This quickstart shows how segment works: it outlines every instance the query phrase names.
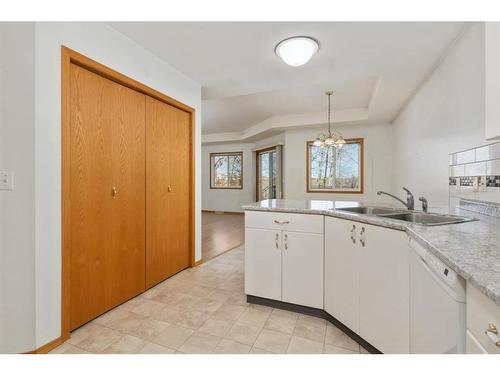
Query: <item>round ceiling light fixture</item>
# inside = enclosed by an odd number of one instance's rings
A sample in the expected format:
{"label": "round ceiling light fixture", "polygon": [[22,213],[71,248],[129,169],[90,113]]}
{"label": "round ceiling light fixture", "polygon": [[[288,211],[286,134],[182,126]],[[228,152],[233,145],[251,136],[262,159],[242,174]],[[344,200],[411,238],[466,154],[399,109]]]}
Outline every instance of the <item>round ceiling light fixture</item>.
{"label": "round ceiling light fixture", "polygon": [[281,41],[276,45],[275,50],[276,55],[282,59],[287,64],[294,67],[303,65],[309,61],[314,54],[318,52],[319,48],[319,42],[313,38],[305,36],[295,36]]}

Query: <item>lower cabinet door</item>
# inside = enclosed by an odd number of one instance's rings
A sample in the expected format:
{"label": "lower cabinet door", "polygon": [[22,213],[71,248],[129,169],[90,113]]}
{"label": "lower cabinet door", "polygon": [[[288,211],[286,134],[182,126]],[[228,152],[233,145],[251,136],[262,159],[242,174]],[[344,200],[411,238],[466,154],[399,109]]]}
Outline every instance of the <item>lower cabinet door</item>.
{"label": "lower cabinet door", "polygon": [[264,229],[246,228],[245,231],[245,294],[250,295],[277,300],[281,300],[282,294],[281,285],[281,279],[282,275],[281,270],[282,236],[281,231]]}
{"label": "lower cabinet door", "polygon": [[408,257],[409,251],[407,236],[404,232],[370,225],[362,224],[360,229],[365,233],[360,240],[359,299],[359,326],[360,336],[384,353],[409,353],[409,261]]}
{"label": "lower cabinet door", "polygon": [[305,306],[323,309],[323,234],[291,232],[283,231],[282,236],[282,301]]}
{"label": "lower cabinet door", "polygon": [[334,317],[355,332],[359,334],[359,252],[361,247],[358,240],[357,235],[361,226],[360,223],[329,217],[325,217],[325,311]]}

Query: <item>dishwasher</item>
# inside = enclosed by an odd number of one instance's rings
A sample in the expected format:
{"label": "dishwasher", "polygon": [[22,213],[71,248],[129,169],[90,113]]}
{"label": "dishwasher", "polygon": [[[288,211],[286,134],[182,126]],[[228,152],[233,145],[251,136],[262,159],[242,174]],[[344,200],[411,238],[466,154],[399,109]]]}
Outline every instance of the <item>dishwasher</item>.
{"label": "dishwasher", "polygon": [[410,238],[410,352],[424,354],[465,353],[466,317],[466,297],[465,280],[447,266],[429,251],[414,240]]}

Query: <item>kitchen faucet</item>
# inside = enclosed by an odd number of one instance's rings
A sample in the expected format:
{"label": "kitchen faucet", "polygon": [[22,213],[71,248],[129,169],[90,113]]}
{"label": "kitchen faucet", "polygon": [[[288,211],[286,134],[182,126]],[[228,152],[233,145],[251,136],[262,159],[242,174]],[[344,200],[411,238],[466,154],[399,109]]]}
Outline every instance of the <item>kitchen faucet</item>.
{"label": "kitchen faucet", "polygon": [[383,191],[379,191],[378,190],[377,195],[381,195],[384,194],[389,196],[397,200],[407,207],[408,210],[414,210],[414,198],[412,193],[407,188],[403,187],[403,190],[405,190],[407,194],[407,202],[405,202],[399,198],[389,193]]}

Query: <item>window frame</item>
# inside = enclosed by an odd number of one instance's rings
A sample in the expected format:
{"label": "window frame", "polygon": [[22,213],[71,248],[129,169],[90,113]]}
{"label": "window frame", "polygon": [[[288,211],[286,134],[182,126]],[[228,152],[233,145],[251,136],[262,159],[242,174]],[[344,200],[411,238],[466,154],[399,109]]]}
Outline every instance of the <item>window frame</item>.
{"label": "window frame", "polygon": [[[243,175],[243,151],[236,151],[234,152],[214,152],[209,154],[210,172],[210,189],[235,190],[242,190],[244,182]],[[214,171],[213,168],[214,164],[212,158],[217,156],[239,156],[241,161],[240,185],[241,186],[235,187],[229,186],[225,187],[213,186],[214,181],[213,176]]]}
{"label": "window frame", "polygon": [[307,141],[306,144],[306,193],[325,193],[348,194],[364,194],[364,138],[350,138],[345,140],[346,144],[359,143],[360,145],[360,154],[359,177],[359,190],[349,190],[327,189],[312,189],[310,185],[311,185],[310,174],[310,146],[313,145],[314,141]]}

